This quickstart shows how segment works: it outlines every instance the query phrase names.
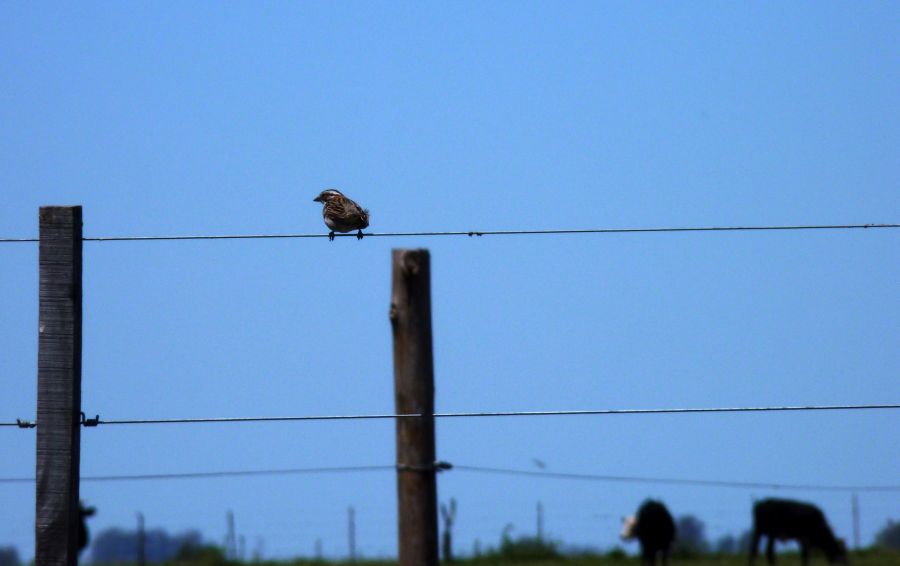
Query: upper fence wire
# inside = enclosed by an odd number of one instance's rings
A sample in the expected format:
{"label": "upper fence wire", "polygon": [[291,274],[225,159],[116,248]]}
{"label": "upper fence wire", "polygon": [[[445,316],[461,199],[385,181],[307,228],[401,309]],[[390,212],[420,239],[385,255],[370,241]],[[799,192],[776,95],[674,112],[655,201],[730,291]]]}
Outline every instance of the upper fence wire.
{"label": "upper fence wire", "polygon": [[[374,237],[402,237],[463,236],[470,237],[491,236],[617,234],[650,233],[719,232],[786,231],[878,229],[900,228],[900,224],[881,223],[861,224],[778,225],[738,226],[666,227],[560,229],[485,230],[399,232],[377,232],[363,233],[363,238]],[[339,234],[315,233],[288,233],[280,234],[186,235],[114,236],[84,237],[82,241],[91,242],[216,240],[257,239],[289,239],[347,237],[358,238],[356,233]],[[15,243],[38,242],[39,238],[8,238],[0,238],[0,243]]]}
{"label": "upper fence wire", "polygon": [[[795,405],[791,406],[727,407],[619,409],[521,411],[453,412],[395,414],[389,413],[373,414],[324,415],[269,416],[249,417],[218,417],[139,419],[101,419],[99,415],[89,419],[82,415],[81,424],[87,428],[102,425],[191,424],[210,423],[243,423],[308,421],[364,420],[406,419],[427,417],[440,418],[517,417],[556,416],[621,415],[736,413],[823,411],[873,410],[900,409],[900,404],[894,403],[876,404]],[[14,421],[0,422],[0,426],[26,428],[35,428],[39,423],[19,419]]]}

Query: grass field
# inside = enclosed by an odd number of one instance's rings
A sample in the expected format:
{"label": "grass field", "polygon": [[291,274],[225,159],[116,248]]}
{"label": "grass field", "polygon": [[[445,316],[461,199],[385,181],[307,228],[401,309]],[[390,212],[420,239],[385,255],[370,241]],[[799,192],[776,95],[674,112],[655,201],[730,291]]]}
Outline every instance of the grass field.
{"label": "grass field", "polygon": [[[475,558],[463,558],[447,564],[458,566],[510,566],[514,565],[531,566],[641,566],[640,557],[624,555],[620,550],[601,555],[567,556],[555,556],[555,551],[528,554],[519,553],[513,557],[506,546],[506,553],[494,550],[491,554]],[[299,559],[278,561],[260,561],[232,562],[225,559],[222,549],[214,546],[205,546],[185,551],[164,566],[398,566],[395,560],[376,560],[360,559],[356,561]],[[747,554],[700,554],[688,557],[676,555],[670,560],[670,566],[748,566]],[[850,566],[900,566],[900,551],[876,548],[849,552],[849,562]],[[795,552],[777,553],[777,566],[801,566],[799,554]],[[828,562],[823,554],[814,551],[809,562],[810,566],[826,566]],[[763,555],[756,560],[756,566],[768,566]],[[132,564],[116,564],[106,566],[135,566]]]}
{"label": "grass field", "polygon": [[[638,558],[632,557],[621,559],[595,557],[577,557],[539,560],[524,562],[506,561],[499,559],[492,561],[468,561],[459,563],[473,566],[482,564],[487,565],[527,564],[531,566],[638,566],[642,563]],[[710,555],[692,558],[671,559],[670,566],[747,566],[748,561],[746,556],[736,555]],[[863,553],[851,553],[850,560],[850,566],[900,566],[900,553],[880,552],[865,552]],[[782,566],[800,566],[801,562],[798,554],[786,554],[778,556],[777,565]],[[821,555],[814,554],[809,563],[811,566],[824,565],[828,564],[827,560]],[[766,560],[762,557],[756,561],[757,566],[766,566]]]}
{"label": "grass field", "polygon": [[[640,566],[640,559],[635,557],[613,558],[602,556],[585,556],[581,557],[566,557],[542,559],[516,559],[497,557],[458,560],[451,563],[460,566],[495,566],[516,565],[539,566]],[[740,555],[707,555],[690,558],[672,558],[670,566],[747,566],[747,557]],[[850,566],[900,566],[900,552],[880,551],[857,551],[850,554]],[[350,562],[339,562],[304,560],[283,562],[267,562],[264,566],[351,566]],[[801,566],[799,555],[794,553],[778,554],[777,566]],[[361,560],[351,564],[355,566],[396,566],[396,561],[375,561]],[[809,562],[810,566],[824,566],[829,563],[821,554],[814,554]],[[767,566],[764,557],[757,560],[757,566]]]}

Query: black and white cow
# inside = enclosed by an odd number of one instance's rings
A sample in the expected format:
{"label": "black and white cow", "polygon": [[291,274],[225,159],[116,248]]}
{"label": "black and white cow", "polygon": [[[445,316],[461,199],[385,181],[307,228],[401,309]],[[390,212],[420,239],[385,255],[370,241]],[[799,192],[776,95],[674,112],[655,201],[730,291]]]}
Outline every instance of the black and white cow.
{"label": "black and white cow", "polygon": [[766,556],[769,564],[775,565],[774,545],[776,541],[796,540],[800,546],[802,565],[808,564],[809,548],[819,548],[824,552],[830,563],[847,564],[846,546],[842,540],[836,539],[821,510],[814,505],[796,501],[780,499],[764,499],[755,504],[753,510],[753,527],[750,550],[750,563],[753,564],[758,553],[759,540],[764,536],[768,537],[766,549]]}
{"label": "black and white cow", "polygon": [[632,540],[636,538],[640,543],[643,564],[654,566],[659,555],[664,566],[668,564],[669,555],[676,536],[675,524],[671,515],[665,506],[661,502],[647,499],[639,508],[635,516],[629,516],[623,520],[623,529],[620,536],[624,540]]}

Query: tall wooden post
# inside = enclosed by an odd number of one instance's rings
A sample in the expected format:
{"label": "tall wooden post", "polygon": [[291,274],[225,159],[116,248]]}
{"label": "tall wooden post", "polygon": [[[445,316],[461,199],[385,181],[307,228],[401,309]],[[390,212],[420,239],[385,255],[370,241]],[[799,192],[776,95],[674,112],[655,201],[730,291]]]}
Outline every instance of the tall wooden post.
{"label": "tall wooden post", "polygon": [[399,566],[436,566],[438,562],[438,527],[435,455],[434,392],[430,282],[430,259],[428,250],[396,250],[392,251],[392,293],[390,313],[393,335],[395,397],[395,406],[397,414],[421,414],[426,416],[411,418],[398,418],[396,424],[396,442],[398,481]]}
{"label": "tall wooden post", "polygon": [[80,441],[82,323],[82,210],[80,206],[70,207],[41,207],[39,213],[39,329],[36,453],[36,566],[76,566],[78,560]]}

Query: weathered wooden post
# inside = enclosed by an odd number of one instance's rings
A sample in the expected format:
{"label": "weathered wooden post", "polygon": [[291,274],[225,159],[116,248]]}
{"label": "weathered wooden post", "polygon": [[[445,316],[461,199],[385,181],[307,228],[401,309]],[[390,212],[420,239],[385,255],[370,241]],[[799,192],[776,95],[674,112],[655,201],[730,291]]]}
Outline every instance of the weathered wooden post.
{"label": "weathered wooden post", "polygon": [[49,206],[39,208],[39,331],[36,451],[36,515],[35,566],[76,566],[78,560],[80,444],[82,325],[82,210],[80,206],[68,207]]}
{"label": "weathered wooden post", "polygon": [[395,409],[398,414],[419,414],[424,416],[412,418],[398,418],[396,422],[396,441],[398,490],[399,566],[438,566],[438,526],[435,457],[434,390],[430,285],[430,253],[424,249],[411,250],[395,249],[392,253],[392,294],[390,312],[393,336],[395,399]]}

